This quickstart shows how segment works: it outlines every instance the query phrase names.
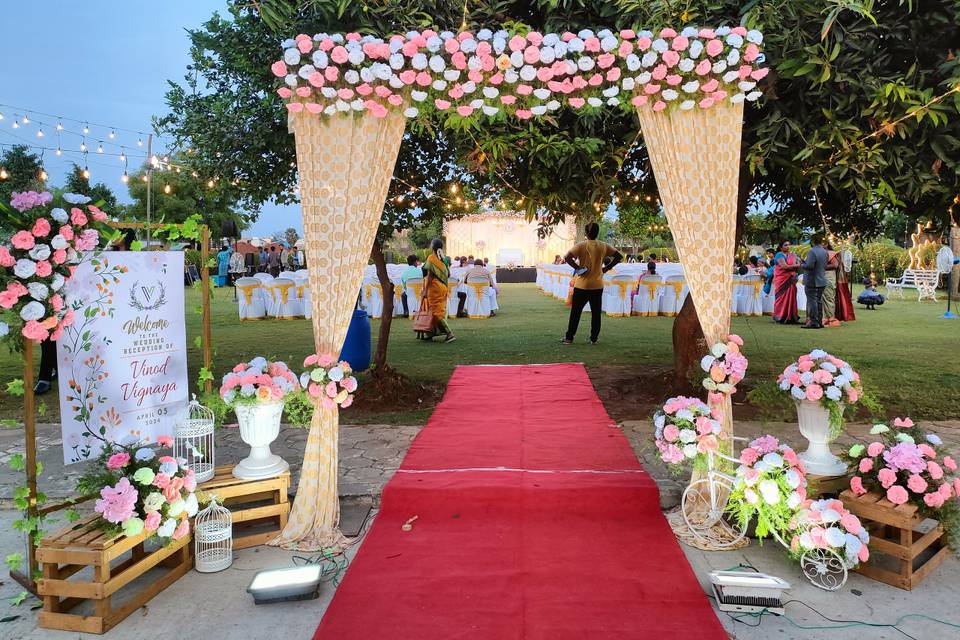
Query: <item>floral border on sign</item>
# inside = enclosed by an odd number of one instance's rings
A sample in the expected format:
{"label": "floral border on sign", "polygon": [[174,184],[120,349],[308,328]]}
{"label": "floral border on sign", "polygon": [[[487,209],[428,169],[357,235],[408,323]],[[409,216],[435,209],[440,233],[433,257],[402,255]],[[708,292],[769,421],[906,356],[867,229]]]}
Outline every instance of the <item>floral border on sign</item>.
{"label": "floral border on sign", "polygon": [[611,106],[629,112],[646,104],[654,110],[708,108],[725,101],[733,103],[757,100],[762,93],[755,87],[770,69],[760,68],[762,33],[739,26],[711,29],[688,26],[678,33],[669,27],[658,32],[622,30],[617,34],[608,29],[542,34],[536,31],[522,33],[481,29],[477,33],[424,30],[382,38],[357,33],[300,35],[282,42],[283,55],[270,69],[282,82],[277,91],[291,113],[306,112],[327,116],[368,111],[376,117],[385,117],[390,110],[401,109],[408,119],[443,112],[464,121],[507,114],[523,120],[549,114],[566,105],[579,111]]}

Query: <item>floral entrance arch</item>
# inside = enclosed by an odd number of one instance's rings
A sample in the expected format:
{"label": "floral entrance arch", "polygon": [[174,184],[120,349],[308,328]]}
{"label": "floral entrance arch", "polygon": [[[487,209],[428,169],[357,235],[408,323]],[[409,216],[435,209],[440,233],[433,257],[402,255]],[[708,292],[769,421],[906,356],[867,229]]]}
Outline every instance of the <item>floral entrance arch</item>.
{"label": "floral entrance arch", "polygon": [[[283,42],[283,57],[270,67],[281,83],[277,93],[286,100],[289,126],[295,137],[313,310],[316,352],[336,352],[343,340],[357,289],[383,206],[407,118],[441,119],[450,127],[464,120],[541,117],[566,107],[585,113],[604,108],[637,112],[665,207],[706,339],[714,344],[728,333],[733,251],[743,103],[760,97],[756,85],[768,72],[759,66],[762,34],[741,27],[708,29],[688,27],[680,31],[585,30],[578,33],[455,32],[415,31],[385,39],[357,34],[302,34]],[[315,409],[297,495],[289,522],[276,544],[313,550],[339,544],[337,481],[337,409]]]}

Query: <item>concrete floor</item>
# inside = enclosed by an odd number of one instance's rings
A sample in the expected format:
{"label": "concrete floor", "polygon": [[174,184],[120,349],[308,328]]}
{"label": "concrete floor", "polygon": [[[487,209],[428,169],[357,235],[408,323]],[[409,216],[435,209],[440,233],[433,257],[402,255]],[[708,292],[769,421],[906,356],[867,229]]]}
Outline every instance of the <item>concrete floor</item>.
{"label": "concrete floor", "polygon": [[[284,640],[305,640],[311,637],[334,593],[334,585],[325,583],[317,600],[256,606],[245,590],[256,570],[290,565],[295,554],[268,546],[236,551],[233,567],[216,574],[199,574],[193,570],[105,635],[108,640],[147,640],[191,637],[212,639],[277,640],[280,629]],[[809,584],[776,544],[769,541],[761,546],[755,542],[740,551],[707,553],[681,545],[705,592],[709,592],[708,571],[744,564],[786,579],[792,586],[787,598],[808,604],[831,618],[889,623],[908,613],[921,613],[960,624],[960,561],[951,556],[925,583],[910,593],[852,574],[843,590],[833,593],[822,591]],[[765,615],[755,628],[736,622],[725,613],[716,612],[731,637],[739,640],[798,639],[875,640],[913,637],[922,640],[937,640],[960,637],[958,630],[919,619],[907,619],[899,626],[906,635],[890,628],[844,627],[828,621],[796,602],[786,605],[787,616],[798,626],[838,626],[834,629],[802,629],[779,617]],[[16,608],[7,601],[22,590],[14,581],[5,577],[0,585],[0,619],[16,616],[14,620],[0,623],[0,640],[63,640],[97,636],[37,629],[32,608],[40,603],[32,597]],[[5,551],[15,547],[19,538],[10,528],[14,511],[0,511],[0,545]],[[360,545],[347,552],[351,559]],[[748,624],[757,624],[758,619],[744,619]],[[689,638],[698,637],[693,629]]]}

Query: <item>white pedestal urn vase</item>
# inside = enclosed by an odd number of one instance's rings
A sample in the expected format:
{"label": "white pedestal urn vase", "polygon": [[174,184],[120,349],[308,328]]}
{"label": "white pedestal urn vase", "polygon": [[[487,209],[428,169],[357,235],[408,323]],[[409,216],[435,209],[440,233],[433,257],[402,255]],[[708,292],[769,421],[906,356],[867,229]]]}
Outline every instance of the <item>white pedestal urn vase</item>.
{"label": "white pedestal urn vase", "polygon": [[831,453],[829,446],[831,439],[831,431],[829,421],[829,411],[819,402],[807,400],[796,401],[799,427],[800,432],[808,441],[809,445],[806,451],[799,454],[799,458],[803,463],[808,473],[821,476],[838,476],[846,473],[847,467],[838,457]]}
{"label": "white pedestal urn vase", "polygon": [[250,454],[233,469],[233,476],[243,480],[258,480],[278,476],[289,468],[289,464],[277,455],[271,452],[270,445],[279,435],[281,419],[284,406],[284,402],[258,402],[253,404],[237,404],[234,409],[238,419],[241,438],[251,449]]}

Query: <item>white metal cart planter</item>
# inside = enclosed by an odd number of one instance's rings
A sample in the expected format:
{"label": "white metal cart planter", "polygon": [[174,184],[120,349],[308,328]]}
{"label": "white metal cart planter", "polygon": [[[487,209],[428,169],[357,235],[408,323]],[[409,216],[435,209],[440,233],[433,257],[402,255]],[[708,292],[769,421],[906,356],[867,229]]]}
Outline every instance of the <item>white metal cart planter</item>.
{"label": "white metal cart planter", "polygon": [[[711,544],[721,549],[735,547],[746,536],[746,528],[734,519],[727,517],[728,498],[734,487],[735,477],[717,469],[716,457],[734,464],[740,464],[740,460],[719,452],[707,451],[707,470],[706,477],[691,482],[682,494],[681,511],[685,522],[694,537],[705,544]],[[847,579],[849,566],[845,559],[831,549],[818,548],[805,551],[800,558],[801,571],[813,585],[824,590],[833,591],[842,587]],[[774,528],[769,531],[775,540],[789,550],[789,545]],[[727,541],[718,543],[715,532],[719,528]],[[748,442],[746,438],[733,437],[733,442]]]}

